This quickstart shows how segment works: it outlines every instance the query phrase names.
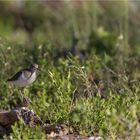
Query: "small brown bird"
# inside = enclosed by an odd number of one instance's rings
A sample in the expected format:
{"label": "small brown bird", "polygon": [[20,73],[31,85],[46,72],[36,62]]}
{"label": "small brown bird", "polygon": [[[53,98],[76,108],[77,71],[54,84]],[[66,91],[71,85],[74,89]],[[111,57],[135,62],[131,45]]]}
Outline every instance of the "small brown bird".
{"label": "small brown bird", "polygon": [[38,65],[36,64],[32,64],[29,68],[21,70],[14,75],[14,76],[7,80],[9,82],[17,86],[18,87],[25,87],[31,84],[36,80],[37,74],[36,74],[38,69]]}

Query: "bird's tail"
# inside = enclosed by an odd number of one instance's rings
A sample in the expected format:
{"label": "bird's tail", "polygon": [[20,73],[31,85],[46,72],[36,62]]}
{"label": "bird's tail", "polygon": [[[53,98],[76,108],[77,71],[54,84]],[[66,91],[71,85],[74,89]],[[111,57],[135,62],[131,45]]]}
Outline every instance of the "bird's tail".
{"label": "bird's tail", "polygon": [[11,84],[12,84],[12,83],[11,79],[7,79],[6,82],[6,83]]}
{"label": "bird's tail", "polygon": [[9,79],[7,79],[6,82],[11,82],[11,80]]}

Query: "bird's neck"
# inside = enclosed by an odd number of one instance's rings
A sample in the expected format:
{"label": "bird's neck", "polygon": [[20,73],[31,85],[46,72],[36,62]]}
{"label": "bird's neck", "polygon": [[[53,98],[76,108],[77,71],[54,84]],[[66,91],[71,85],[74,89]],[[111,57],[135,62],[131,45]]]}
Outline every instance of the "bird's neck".
{"label": "bird's neck", "polygon": [[32,73],[36,72],[36,69],[33,67],[29,68],[29,69],[31,72]]}

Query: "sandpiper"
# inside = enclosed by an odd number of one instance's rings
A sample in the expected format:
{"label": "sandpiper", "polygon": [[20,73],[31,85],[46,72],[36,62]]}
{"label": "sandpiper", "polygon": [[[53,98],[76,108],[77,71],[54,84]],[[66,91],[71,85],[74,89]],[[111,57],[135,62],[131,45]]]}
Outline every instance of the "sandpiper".
{"label": "sandpiper", "polygon": [[37,77],[36,73],[38,69],[38,65],[36,64],[32,64],[29,68],[21,70],[15,74],[15,75],[7,80],[9,82],[17,86],[18,87],[22,87],[22,88],[27,86],[31,84],[36,80],[36,75]]}

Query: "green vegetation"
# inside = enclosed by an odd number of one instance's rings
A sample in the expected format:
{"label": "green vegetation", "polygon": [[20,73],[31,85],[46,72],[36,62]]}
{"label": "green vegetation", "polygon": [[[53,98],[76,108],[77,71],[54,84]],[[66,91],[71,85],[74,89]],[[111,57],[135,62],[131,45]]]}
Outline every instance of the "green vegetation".
{"label": "green vegetation", "polygon": [[[1,7],[0,20],[0,66],[1,70],[0,79],[0,109],[9,109],[14,108],[20,95],[19,90],[15,87],[9,87],[5,81],[10,76],[22,68],[29,66],[31,62],[37,62],[42,70],[38,75],[36,82],[25,90],[25,95],[30,97],[32,101],[31,108],[41,117],[43,121],[49,120],[51,124],[58,123],[65,123],[70,127],[72,132],[78,132],[83,135],[88,135],[93,132],[99,134],[102,138],[119,139],[124,139],[128,138],[137,139],[140,132],[140,81],[140,66],[139,62],[140,58],[138,30],[136,25],[129,30],[129,26],[134,25],[133,21],[133,16],[128,19],[128,4],[127,0],[120,2],[106,2],[82,2],[72,3],[64,2],[51,4],[51,2],[47,5],[40,2],[24,2],[25,11],[16,7],[14,2],[0,2]],[[45,134],[41,131],[39,127],[33,128],[29,128],[19,121],[20,125],[16,124],[12,127],[12,132],[9,136],[15,139],[45,139]],[[5,135],[4,139],[9,139]]]}

